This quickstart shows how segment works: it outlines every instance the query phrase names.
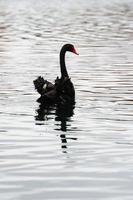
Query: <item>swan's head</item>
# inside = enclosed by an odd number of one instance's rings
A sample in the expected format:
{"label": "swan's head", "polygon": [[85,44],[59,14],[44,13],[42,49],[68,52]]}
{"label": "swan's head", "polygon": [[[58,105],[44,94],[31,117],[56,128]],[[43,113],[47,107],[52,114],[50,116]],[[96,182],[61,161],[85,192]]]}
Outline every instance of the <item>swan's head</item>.
{"label": "swan's head", "polygon": [[71,52],[77,55],[79,55],[76,50],[74,46],[75,45],[69,44],[65,44],[63,47],[64,50],[67,51]]}

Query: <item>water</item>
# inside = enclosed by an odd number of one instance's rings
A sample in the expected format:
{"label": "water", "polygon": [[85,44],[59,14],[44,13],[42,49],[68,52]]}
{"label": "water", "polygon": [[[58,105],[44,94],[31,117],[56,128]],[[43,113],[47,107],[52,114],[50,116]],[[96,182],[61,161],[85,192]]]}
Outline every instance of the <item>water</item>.
{"label": "water", "polygon": [[[66,1],[56,0],[51,1],[43,0],[35,1],[0,0],[0,77],[1,81],[0,90],[0,117],[1,121],[0,128],[0,192],[1,200],[45,200],[43,199],[52,200],[58,199],[65,200],[77,200],[88,199],[95,200],[99,199],[118,200],[132,200],[133,196],[133,192],[132,188],[133,182],[133,86],[133,39],[132,35],[133,29],[133,0],[70,0]],[[66,60],[69,73],[75,86],[76,94],[76,104],[74,109],[66,110],[52,108],[41,110],[36,100],[39,96],[34,89],[32,81],[39,75],[43,75],[47,80],[54,81],[57,75],[60,75],[58,58],[60,49],[63,44],[68,42],[74,44],[80,56],[68,53]]]}

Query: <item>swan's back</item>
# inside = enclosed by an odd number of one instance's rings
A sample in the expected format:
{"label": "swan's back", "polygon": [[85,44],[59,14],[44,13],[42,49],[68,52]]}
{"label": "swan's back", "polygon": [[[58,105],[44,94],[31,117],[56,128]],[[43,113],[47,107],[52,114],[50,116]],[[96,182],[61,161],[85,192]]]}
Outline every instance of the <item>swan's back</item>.
{"label": "swan's back", "polygon": [[73,84],[71,81],[72,80],[68,77],[66,77],[62,79],[57,78],[55,81],[55,87],[57,92],[57,96],[61,97],[59,98],[66,100],[64,101],[68,101],[68,103],[76,101],[75,100],[75,92]]}

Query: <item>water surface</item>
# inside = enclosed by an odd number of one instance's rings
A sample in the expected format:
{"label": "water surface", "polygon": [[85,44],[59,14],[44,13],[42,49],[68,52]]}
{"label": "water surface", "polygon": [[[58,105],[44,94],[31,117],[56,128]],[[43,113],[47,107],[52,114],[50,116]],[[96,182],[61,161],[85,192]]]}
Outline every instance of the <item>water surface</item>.
{"label": "water surface", "polygon": [[[121,200],[132,200],[133,196],[132,186],[133,182],[133,88],[133,39],[132,35],[133,29],[133,0],[112,0],[108,1],[102,0],[70,0],[66,1],[56,0],[51,1],[45,0],[31,0],[27,1],[9,0],[0,0],[0,77],[1,81],[0,92],[0,117],[1,121],[0,130],[0,192],[2,200],[43,200],[45,199],[50,200],[59,199],[64,200],[85,199],[98,200],[96,199]],[[75,108],[57,108],[53,107],[42,109],[36,101],[39,96],[34,89],[32,81],[39,75],[43,75],[47,79],[53,82],[57,75],[60,75],[59,62],[59,51],[62,45],[69,42],[74,44],[80,56],[67,53],[66,60],[69,73],[75,86],[76,94],[76,103]]]}

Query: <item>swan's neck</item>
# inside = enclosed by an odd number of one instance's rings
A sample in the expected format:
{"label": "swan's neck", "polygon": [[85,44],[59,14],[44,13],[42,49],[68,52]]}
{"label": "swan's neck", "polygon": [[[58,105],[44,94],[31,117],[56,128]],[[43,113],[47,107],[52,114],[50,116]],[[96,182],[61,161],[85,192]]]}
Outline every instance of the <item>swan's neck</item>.
{"label": "swan's neck", "polygon": [[68,76],[68,74],[65,63],[65,56],[66,50],[62,49],[60,53],[60,62],[61,74],[61,78],[69,77]]}

